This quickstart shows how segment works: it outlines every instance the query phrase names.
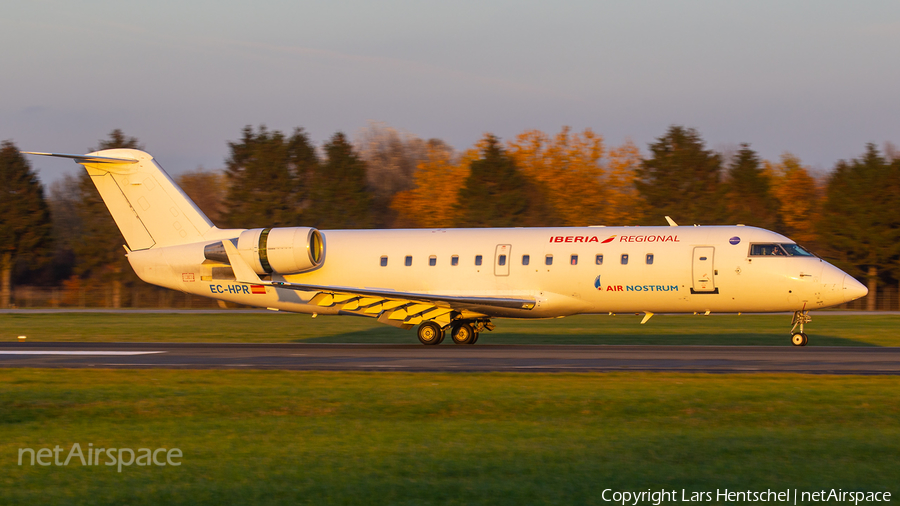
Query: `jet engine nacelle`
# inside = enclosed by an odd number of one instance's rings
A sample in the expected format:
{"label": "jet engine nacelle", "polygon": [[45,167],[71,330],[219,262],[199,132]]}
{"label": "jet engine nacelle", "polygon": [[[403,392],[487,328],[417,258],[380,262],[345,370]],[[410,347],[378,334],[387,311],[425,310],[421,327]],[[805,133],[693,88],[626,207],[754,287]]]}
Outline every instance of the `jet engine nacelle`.
{"label": "jet engine nacelle", "polygon": [[257,274],[262,275],[274,273],[287,274],[303,272],[316,268],[321,265],[324,259],[324,244],[320,231],[309,227],[286,227],[284,228],[267,228],[246,230],[240,234],[237,243],[238,252]]}

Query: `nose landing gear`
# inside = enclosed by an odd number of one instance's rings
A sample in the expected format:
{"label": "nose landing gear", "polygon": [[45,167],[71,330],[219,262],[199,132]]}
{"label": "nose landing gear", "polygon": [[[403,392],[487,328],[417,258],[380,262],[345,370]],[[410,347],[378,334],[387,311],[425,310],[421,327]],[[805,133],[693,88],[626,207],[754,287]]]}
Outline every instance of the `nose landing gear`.
{"label": "nose landing gear", "polygon": [[[812,318],[808,315],[808,311],[795,311],[792,320],[791,341],[794,346],[805,346],[808,342],[808,336],[803,332],[805,323],[809,323]],[[799,327],[800,332],[796,333],[794,331]]]}

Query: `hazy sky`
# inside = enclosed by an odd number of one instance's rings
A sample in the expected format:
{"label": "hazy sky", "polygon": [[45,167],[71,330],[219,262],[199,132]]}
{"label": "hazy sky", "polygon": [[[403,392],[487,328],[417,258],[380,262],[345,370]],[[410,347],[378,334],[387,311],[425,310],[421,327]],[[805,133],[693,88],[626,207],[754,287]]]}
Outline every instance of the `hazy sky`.
{"label": "hazy sky", "polygon": [[[531,127],[555,134],[564,124],[579,130],[589,126],[614,145],[630,137],[643,149],[673,123],[697,128],[710,147],[721,149],[746,141],[766,159],[790,150],[811,166],[828,171],[838,159],[859,156],[868,142],[900,141],[900,3],[895,0],[836,1],[562,1],[255,1],[158,1],[152,2],[31,0],[5,3],[0,21],[0,139],[13,139],[21,149],[81,154],[116,127],[138,138],[170,173],[223,167],[229,140],[236,140],[248,123],[286,131],[303,126],[318,145],[340,129],[352,136],[371,119],[425,138],[438,137],[463,150],[488,131],[507,139]],[[45,183],[80,169],[71,161],[31,159]]]}

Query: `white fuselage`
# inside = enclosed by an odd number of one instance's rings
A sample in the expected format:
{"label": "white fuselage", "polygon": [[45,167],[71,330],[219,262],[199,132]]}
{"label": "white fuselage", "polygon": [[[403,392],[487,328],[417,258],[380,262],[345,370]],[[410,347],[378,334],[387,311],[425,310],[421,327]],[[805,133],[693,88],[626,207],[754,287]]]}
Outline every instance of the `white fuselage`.
{"label": "white fuselage", "polygon": [[[490,317],[543,318],[585,313],[651,312],[655,313],[800,311],[837,305],[864,295],[865,287],[839,269],[815,256],[750,256],[750,245],[764,243],[794,244],[789,238],[760,228],[739,226],[705,226],[701,227],[596,227],[479,229],[347,230],[322,231],[325,255],[322,264],[311,272],[272,276],[273,281],[447,295],[498,297],[530,297],[537,301],[533,309],[495,309],[483,315]],[[228,265],[204,259],[203,249],[211,240],[197,243],[130,252],[129,259],[139,276],[147,282],[194,294],[249,305],[303,313],[341,313],[340,308],[308,304],[315,293],[268,286],[252,288],[235,281]],[[210,239],[235,238],[242,230],[218,230]]]}

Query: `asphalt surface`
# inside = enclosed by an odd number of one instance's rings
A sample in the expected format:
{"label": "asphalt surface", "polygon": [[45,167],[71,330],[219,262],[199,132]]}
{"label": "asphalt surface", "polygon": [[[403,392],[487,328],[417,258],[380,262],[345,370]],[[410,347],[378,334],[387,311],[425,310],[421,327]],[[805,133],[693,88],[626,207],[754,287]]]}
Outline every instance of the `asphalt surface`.
{"label": "asphalt surface", "polygon": [[668,346],[549,345],[483,345],[463,346],[444,343],[439,346],[376,344],[250,344],[166,343],[98,343],[0,342],[0,367],[69,368],[265,369],[284,370],[371,371],[391,370],[424,372],[429,371],[485,372],[490,371],[531,372],[671,371],[729,373],[786,372],[816,374],[900,374],[900,348],[856,347]]}

